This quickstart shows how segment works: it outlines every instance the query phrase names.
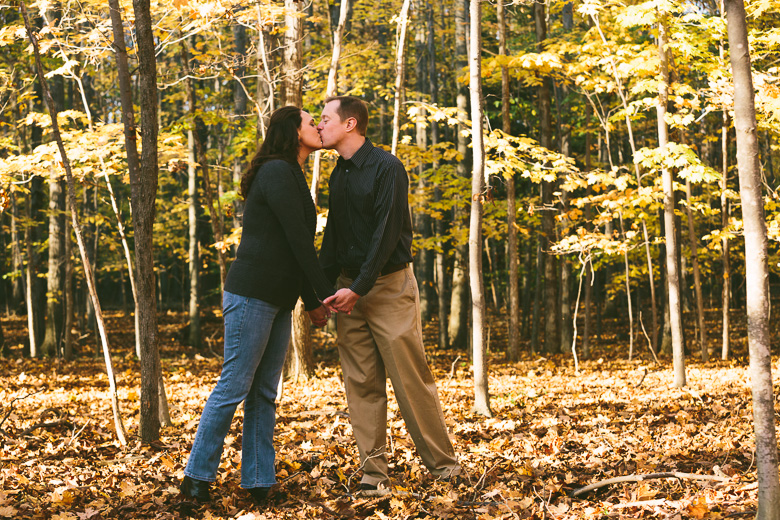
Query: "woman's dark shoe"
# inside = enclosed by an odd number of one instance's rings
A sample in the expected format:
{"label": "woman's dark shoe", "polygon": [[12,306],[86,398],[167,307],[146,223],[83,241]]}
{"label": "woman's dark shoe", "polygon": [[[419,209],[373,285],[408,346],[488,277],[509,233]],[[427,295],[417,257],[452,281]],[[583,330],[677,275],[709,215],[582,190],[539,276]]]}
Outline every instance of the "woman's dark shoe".
{"label": "woman's dark shoe", "polygon": [[257,487],[253,488],[248,488],[246,489],[250,494],[254,500],[257,505],[262,505],[266,500],[269,494],[271,487]]}
{"label": "woman's dark shoe", "polygon": [[206,502],[210,501],[210,483],[205,481],[197,480],[185,475],[181,483],[180,488],[181,493],[186,497],[201,502]]}

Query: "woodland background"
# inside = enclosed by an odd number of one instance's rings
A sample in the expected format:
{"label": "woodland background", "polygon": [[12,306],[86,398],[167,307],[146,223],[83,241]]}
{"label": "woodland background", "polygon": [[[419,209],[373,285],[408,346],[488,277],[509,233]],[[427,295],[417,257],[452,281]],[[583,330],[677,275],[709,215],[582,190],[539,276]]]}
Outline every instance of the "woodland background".
{"label": "woodland background", "polygon": [[[0,338],[5,358],[3,492],[0,501],[17,514],[128,517],[191,514],[171,504],[199,410],[219,371],[221,283],[240,236],[241,203],[236,184],[274,108],[295,103],[317,116],[327,93],[358,95],[370,106],[369,138],[401,157],[410,175],[417,275],[429,350],[459,445],[475,447],[466,463],[474,478],[460,494],[430,484],[434,499],[414,491],[383,504],[344,501],[344,484],[355,470],[343,408],[343,399],[318,401],[320,394],[340,395],[332,330],[312,331],[299,310],[280,412],[290,405],[290,429],[303,437],[284,440],[279,458],[294,465],[286,490],[297,486],[310,494],[303,505],[279,497],[281,511],[308,510],[312,515],[451,514],[576,517],[622,514],[726,515],[755,507],[755,471],[745,444],[751,442],[749,417],[736,411],[747,407],[746,260],[734,138],[733,88],[723,6],[713,2],[482,2],[475,22],[473,1],[250,2],[172,0],[147,4],[149,33],[144,32],[138,4],[111,1],[119,26],[104,2],[27,2],[74,182],[72,188],[85,261],[80,258],[66,200],[66,173],[19,5],[0,5],[0,260],[2,264]],[[780,129],[780,8],[765,0],[746,4],[770,270],[770,296],[777,296],[778,247],[777,136]],[[729,484],[626,486],[597,508],[566,498],[566,492],[602,477],[642,472],[659,451],[669,454],[651,463],[657,470],[726,475]],[[322,221],[327,217],[327,180],[336,156],[327,151],[306,166]],[[398,480],[425,483],[398,421],[399,453],[409,453]],[[676,428],[705,446],[688,460],[679,444],[660,446]],[[300,447],[325,429],[335,439],[318,459]],[[216,515],[238,515],[247,505],[230,486]],[[143,442],[123,439],[119,401],[141,415],[127,423]],[[122,85],[128,85],[140,125],[128,133]],[[629,447],[619,432],[634,431],[637,417],[650,423]],[[124,36],[129,68],[122,73],[116,29]],[[90,296],[86,264],[93,266],[98,306]],[[134,173],[129,142],[140,145],[140,168]],[[469,59],[480,63],[478,104]],[[139,474],[163,460],[164,472],[139,480]],[[110,493],[103,499],[91,487],[98,477]],[[482,110],[482,132],[473,132],[476,109]],[[593,448],[608,435],[617,435],[610,448]],[[39,466],[39,485],[23,469]],[[97,452],[73,456],[79,443]],[[112,470],[87,477],[103,461]],[[143,67],[153,57],[155,78]],[[238,463],[230,446],[227,466]],[[540,470],[541,456],[555,456]],[[651,405],[634,388],[645,388]],[[32,458],[21,451],[44,450]]]}

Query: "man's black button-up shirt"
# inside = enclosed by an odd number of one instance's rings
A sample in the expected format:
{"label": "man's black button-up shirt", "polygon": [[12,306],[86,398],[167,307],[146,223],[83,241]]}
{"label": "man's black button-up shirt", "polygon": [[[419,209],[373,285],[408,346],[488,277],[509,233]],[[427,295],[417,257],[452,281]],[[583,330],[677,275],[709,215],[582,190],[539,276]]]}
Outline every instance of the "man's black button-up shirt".
{"label": "man's black button-up shirt", "polygon": [[367,139],[350,159],[339,158],[330,178],[329,212],[320,255],[320,262],[330,278],[334,281],[341,268],[360,270],[360,274],[355,279],[350,289],[361,296],[368,294],[384,266],[411,262],[412,225],[408,201],[408,176],[400,160],[385,150],[376,147]]}

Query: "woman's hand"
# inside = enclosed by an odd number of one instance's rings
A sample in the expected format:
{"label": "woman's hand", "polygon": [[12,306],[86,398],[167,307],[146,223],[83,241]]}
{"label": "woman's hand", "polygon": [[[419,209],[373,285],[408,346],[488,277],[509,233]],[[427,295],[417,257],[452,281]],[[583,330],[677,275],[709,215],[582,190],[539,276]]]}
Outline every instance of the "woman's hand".
{"label": "woman's hand", "polygon": [[317,327],[321,327],[325,325],[331,313],[330,309],[324,305],[321,306],[311,311],[308,311],[309,316],[313,324]]}

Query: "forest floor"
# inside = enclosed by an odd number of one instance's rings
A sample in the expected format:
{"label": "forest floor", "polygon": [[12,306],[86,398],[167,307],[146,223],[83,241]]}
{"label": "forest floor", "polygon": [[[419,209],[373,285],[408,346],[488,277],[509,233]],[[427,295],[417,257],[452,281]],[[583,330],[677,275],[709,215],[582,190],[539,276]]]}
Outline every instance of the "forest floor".
{"label": "forest floor", "polygon": [[[105,366],[91,334],[80,338],[79,357],[71,363],[20,357],[27,325],[20,317],[1,320],[11,354],[0,361],[0,518],[65,520],[155,518],[161,519],[426,518],[522,519],[627,518],[748,518],[758,507],[750,392],[744,331],[734,331],[733,360],[702,363],[695,356],[687,361],[688,386],[674,389],[670,358],[653,364],[645,342],[635,344],[634,361],[627,361],[627,350],[607,321],[591,360],[580,362],[578,374],[571,355],[542,356],[524,353],[521,362],[508,364],[503,353],[502,323],[494,319],[490,360],[491,419],[472,414],[473,386],[466,352],[435,350],[435,326],[426,326],[428,351],[451,434],[466,475],[457,485],[434,480],[423,468],[392,397],[389,411],[392,494],[371,498],[357,496],[360,466],[349,423],[333,337],[322,330],[315,333],[316,378],[286,385],[279,404],[276,439],[278,483],[264,508],[257,508],[239,486],[242,409],[238,411],[226,443],[213,501],[205,506],[182,500],[177,489],[204,403],[220,373],[221,321],[211,313],[203,329],[211,348],[196,355],[181,343],[179,330],[185,316],[171,313],[160,314],[160,347],[173,427],[163,428],[160,445],[144,446],[138,438],[139,364],[132,352],[132,318],[108,313],[119,395],[129,443],[120,447],[114,432]],[[694,474],[609,485],[573,499],[571,491],[605,479],[664,472]],[[780,364],[772,366],[777,380]]]}

